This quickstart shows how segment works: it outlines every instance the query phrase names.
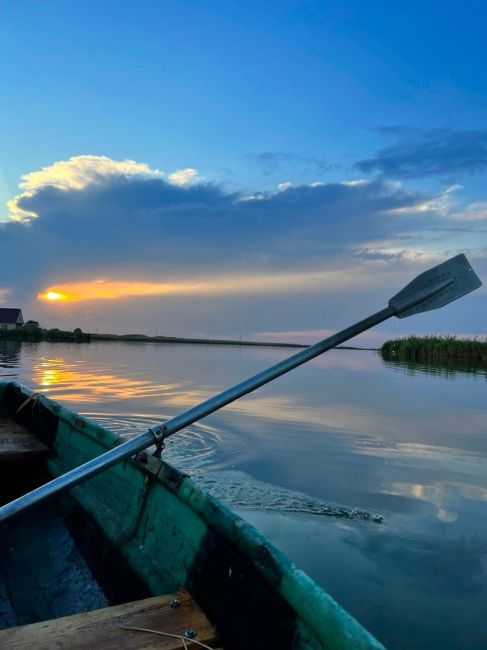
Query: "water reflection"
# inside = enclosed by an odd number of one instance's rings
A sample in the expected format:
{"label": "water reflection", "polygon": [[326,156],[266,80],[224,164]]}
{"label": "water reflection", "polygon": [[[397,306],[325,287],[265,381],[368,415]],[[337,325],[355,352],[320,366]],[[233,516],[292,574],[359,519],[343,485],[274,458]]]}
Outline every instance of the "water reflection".
{"label": "water reflection", "polygon": [[39,392],[47,393],[57,400],[77,403],[84,402],[93,403],[107,400],[147,398],[165,396],[169,399],[171,394],[181,387],[176,384],[159,384],[147,379],[136,379],[125,376],[91,368],[83,361],[69,361],[62,357],[39,357],[35,362],[32,368],[32,379],[36,385]]}
{"label": "water reflection", "polygon": [[483,501],[487,501],[487,490],[481,487],[474,488],[471,486],[449,483],[423,484],[415,484],[396,482],[391,482],[384,488],[389,494],[405,496],[414,499],[418,499],[435,506],[437,519],[447,523],[455,522],[458,518],[459,512],[462,508],[462,498],[470,498],[476,500]]}
{"label": "water reflection", "polygon": [[[166,408],[174,407],[180,410],[190,408],[212,396],[215,391],[189,385],[189,382],[160,383],[146,378],[137,379],[133,377],[111,372],[88,365],[89,361],[68,359],[61,356],[53,357],[39,356],[32,367],[32,379],[38,391],[48,394],[54,399],[74,404],[89,403],[102,403],[108,400],[150,400],[152,405],[160,403]],[[263,396],[259,393],[228,405],[227,410],[235,410],[247,416],[280,422],[302,424],[307,426],[326,427],[334,430],[363,431],[364,419],[367,419],[368,427],[377,430],[383,427],[383,419],[361,405],[360,411],[325,405],[311,404],[300,396],[285,393]],[[364,370],[365,362],[340,364],[334,359],[330,367]],[[155,417],[159,420],[163,413],[159,413]]]}
{"label": "water reflection", "polygon": [[9,372],[10,369],[15,369],[19,367],[22,347],[22,343],[18,341],[0,340],[0,376],[7,377],[16,376],[16,372]]}
{"label": "water reflection", "polygon": [[487,595],[485,564],[487,547],[481,524],[474,533],[464,534],[436,519],[431,524],[426,517],[392,517],[384,524],[374,526],[367,522],[313,518],[296,514],[249,512],[242,510],[242,514],[271,538],[320,584],[354,615],[391,650],[484,650],[487,646],[487,628],[484,609]]}
{"label": "water reflection", "polygon": [[422,374],[440,376],[448,379],[452,379],[459,375],[466,375],[487,378],[487,365],[479,362],[471,362],[448,359],[440,360],[425,360],[401,359],[390,356],[381,355],[385,365],[394,368],[402,370],[413,376],[418,373]]}

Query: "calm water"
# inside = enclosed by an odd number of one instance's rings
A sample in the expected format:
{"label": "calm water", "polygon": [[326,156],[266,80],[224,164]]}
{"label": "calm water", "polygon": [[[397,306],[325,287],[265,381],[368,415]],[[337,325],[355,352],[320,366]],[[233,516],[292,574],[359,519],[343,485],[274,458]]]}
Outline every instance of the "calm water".
{"label": "calm water", "polygon": [[[487,649],[487,427],[486,372],[386,363],[375,353],[368,351],[333,351],[170,439],[165,458],[185,470],[265,533],[390,648]],[[52,397],[116,431],[128,435],[145,431],[147,426],[174,415],[289,354],[288,350],[276,349],[149,344],[95,343],[82,345],[1,343],[0,348],[0,376],[12,378]]]}

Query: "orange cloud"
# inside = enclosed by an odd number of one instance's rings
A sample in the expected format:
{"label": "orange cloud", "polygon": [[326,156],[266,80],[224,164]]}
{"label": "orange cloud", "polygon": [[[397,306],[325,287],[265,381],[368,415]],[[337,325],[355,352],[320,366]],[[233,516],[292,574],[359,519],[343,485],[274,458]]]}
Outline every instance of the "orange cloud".
{"label": "orange cloud", "polygon": [[[339,269],[316,271],[281,272],[246,275],[225,275],[193,281],[189,280],[181,280],[166,282],[123,281],[119,280],[101,279],[55,285],[38,294],[38,298],[50,302],[57,302],[93,300],[110,300],[134,297],[172,295],[262,294],[287,293],[294,291],[313,291],[318,289],[323,292],[342,290],[355,290],[361,286],[372,287],[383,287],[385,282],[382,265],[376,265],[372,263],[349,268],[346,273]],[[397,272],[388,274],[387,283],[401,274]]]}
{"label": "orange cloud", "polygon": [[98,280],[75,283],[68,283],[51,287],[44,292],[39,294],[38,298],[42,300],[60,302],[105,299],[116,299],[137,296],[161,295],[179,293],[198,292],[199,287],[198,283],[158,283],[144,282],[116,281],[99,279]]}

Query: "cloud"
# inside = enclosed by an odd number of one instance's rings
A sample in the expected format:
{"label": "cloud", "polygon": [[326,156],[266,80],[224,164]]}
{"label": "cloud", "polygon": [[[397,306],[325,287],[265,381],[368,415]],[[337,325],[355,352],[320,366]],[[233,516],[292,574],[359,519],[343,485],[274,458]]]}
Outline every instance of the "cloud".
{"label": "cloud", "polygon": [[[140,267],[136,272],[141,276],[140,264],[179,272],[184,266],[191,275],[196,267],[247,269],[251,259],[253,271],[263,268],[313,266],[343,247],[390,229],[389,213],[413,208],[430,197],[381,181],[368,181],[282,186],[278,191],[248,195],[227,192],[215,185],[195,180],[195,170],[186,169],[166,177],[161,171],[133,161],[116,162],[104,157],[78,156],[24,176],[20,187],[24,191],[9,203],[13,209],[13,220],[28,222],[4,224],[0,245],[7,259],[12,248],[21,246],[29,259],[25,268],[35,264],[42,275],[62,264],[56,262],[60,249],[68,256],[73,274],[77,274],[80,267],[95,263],[100,268]],[[24,215],[36,215],[30,221]]]}
{"label": "cloud", "polygon": [[399,213],[403,212],[432,213],[436,213],[442,216],[449,216],[457,202],[455,195],[456,191],[463,189],[463,185],[455,184],[445,188],[445,189],[440,192],[420,200],[413,206],[409,206],[397,208],[394,212]]}
{"label": "cloud", "polygon": [[329,163],[314,156],[304,156],[299,154],[287,152],[273,152],[266,151],[255,154],[250,154],[249,158],[253,161],[258,164],[264,176],[270,176],[278,174],[282,176],[292,174],[294,177],[297,174],[301,176],[314,175],[320,176],[327,172],[337,169],[338,166]]}
{"label": "cloud", "polygon": [[364,173],[378,172],[390,178],[419,178],[435,176],[455,177],[460,175],[484,172],[487,168],[487,130],[465,130],[450,128],[439,128],[429,129],[398,127],[387,127],[379,130],[385,135],[396,139],[395,143],[380,150],[374,157],[360,161],[355,166]]}
{"label": "cloud", "polygon": [[487,220],[487,202],[483,201],[478,202],[472,202],[467,204],[458,210],[450,212],[448,217],[464,221],[483,221]]}
{"label": "cloud", "polygon": [[6,288],[0,288],[0,304],[6,302],[9,295],[10,294],[10,290]]}
{"label": "cloud", "polygon": [[204,180],[199,175],[197,170],[193,168],[183,168],[185,169],[178,170],[168,175],[168,181],[174,184],[182,186],[199,182],[201,182]]}
{"label": "cloud", "polygon": [[41,191],[52,189],[65,191],[76,190],[82,190],[89,186],[103,185],[115,179],[131,179],[135,180],[167,178],[168,182],[175,185],[185,185],[198,181],[198,171],[192,168],[181,169],[167,175],[157,169],[151,169],[146,163],[138,163],[131,160],[115,161],[105,156],[82,155],[73,157],[66,161],[60,161],[36,171],[23,175],[19,187],[23,191],[8,202],[11,219],[19,221],[28,220],[38,216],[35,211],[24,206]]}
{"label": "cloud", "polygon": [[355,257],[359,259],[372,260],[381,260],[391,262],[405,262],[410,264],[419,263],[423,265],[430,265],[438,264],[445,259],[445,255],[442,251],[428,250],[421,246],[421,236],[414,237],[414,233],[411,234],[407,241],[404,241],[404,237],[399,237],[395,239],[386,240],[371,242],[366,246],[355,251]]}

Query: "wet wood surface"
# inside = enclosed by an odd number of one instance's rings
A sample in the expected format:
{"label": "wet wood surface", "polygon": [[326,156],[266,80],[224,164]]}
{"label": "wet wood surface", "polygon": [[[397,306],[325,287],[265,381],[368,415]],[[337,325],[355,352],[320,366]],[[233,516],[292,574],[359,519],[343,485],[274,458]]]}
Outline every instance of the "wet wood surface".
{"label": "wet wood surface", "polygon": [[[184,644],[181,639],[154,633],[161,632],[170,635],[183,635],[188,630],[196,630],[195,640],[216,649],[218,644],[215,631],[204,614],[186,591],[175,594],[155,597],[56,619],[8,629],[0,631],[0,649],[5,650],[51,650],[55,648],[61,650],[93,650],[100,648],[107,650],[174,650],[186,647],[192,650],[201,647],[186,638]],[[130,626],[154,631],[153,632],[128,630]],[[181,603],[177,608],[170,605],[175,598]]]}

